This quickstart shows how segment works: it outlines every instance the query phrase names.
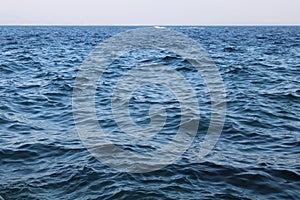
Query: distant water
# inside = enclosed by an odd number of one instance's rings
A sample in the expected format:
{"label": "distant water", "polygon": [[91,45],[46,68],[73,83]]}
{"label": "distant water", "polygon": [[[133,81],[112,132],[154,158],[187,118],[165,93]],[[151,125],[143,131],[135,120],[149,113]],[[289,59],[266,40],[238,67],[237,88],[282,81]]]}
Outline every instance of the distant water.
{"label": "distant water", "polygon": [[[127,30],[134,27],[0,27],[0,195],[7,199],[166,199],[300,199],[300,27],[168,27],[185,34],[200,43],[213,58],[223,78],[227,93],[227,113],[225,125],[221,136],[214,150],[199,163],[193,161],[190,157],[193,153],[193,148],[187,151],[180,160],[174,164],[157,171],[143,174],[122,173],[105,166],[95,159],[85,148],[75,130],[72,109],[72,92],[76,74],[83,61],[98,43],[117,33]],[[146,56],[137,52],[135,59],[124,59],[114,65],[120,65],[119,70],[108,74],[108,81],[117,73],[121,73],[123,68],[136,65],[140,62],[158,62],[167,65],[176,65],[179,72],[188,75],[191,70],[185,61],[173,55],[167,54],[150,54]],[[199,83],[199,102],[201,110],[199,133],[195,140],[194,147],[200,141],[208,126],[210,118],[210,98]],[[155,88],[151,88],[152,99],[147,100],[135,99],[131,103],[135,105],[131,115],[137,123],[147,123],[147,101],[161,101],[155,97]],[[167,125],[177,127],[179,110],[171,109],[171,117]],[[115,123],[103,120],[100,124],[113,129]],[[105,109],[109,104],[98,105]],[[169,103],[176,108],[177,102]],[[161,94],[161,90],[156,91]]]}

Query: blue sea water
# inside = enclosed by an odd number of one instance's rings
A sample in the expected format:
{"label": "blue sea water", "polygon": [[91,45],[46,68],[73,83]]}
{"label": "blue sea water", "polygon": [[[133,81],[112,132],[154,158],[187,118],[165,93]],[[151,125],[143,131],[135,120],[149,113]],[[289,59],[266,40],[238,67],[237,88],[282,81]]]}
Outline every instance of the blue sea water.
{"label": "blue sea water", "polygon": [[[104,165],[92,156],[84,146],[76,132],[72,110],[72,97],[73,87],[77,73],[84,60],[98,43],[116,34],[136,27],[8,27],[1,26],[0,31],[0,194],[4,199],[230,199],[300,199],[300,37],[300,27],[167,27],[185,34],[198,42],[211,56],[219,70],[223,79],[227,95],[227,108],[225,124],[221,135],[213,151],[198,163],[189,158],[193,153],[193,146],[175,163],[156,171],[139,174],[120,172]],[[166,124],[170,135],[176,132],[176,126],[180,117],[178,102],[159,98],[167,96],[160,88],[151,87],[147,94],[139,94],[143,99],[132,99],[131,115],[137,124],[149,123],[148,111],[150,102],[163,102],[169,107],[170,117]],[[166,52],[142,54],[138,53],[128,58],[124,57],[114,64],[120,66],[106,75],[108,81],[126,69],[144,62],[178,66],[177,70],[188,76],[193,69],[183,60],[175,55]],[[195,146],[200,141],[208,126],[210,118],[210,99],[205,89],[205,84],[197,84],[201,114],[199,133],[195,139]],[[117,125],[111,120],[107,119],[99,122],[103,127],[113,128]],[[98,105],[98,114],[101,118],[100,109],[109,109],[108,98]],[[156,137],[157,142],[164,142],[165,137]],[[109,96],[98,92],[98,97],[109,98]],[[152,147],[140,148],[137,144],[136,148],[144,150]],[[122,140],[113,142],[122,144]],[[149,89],[145,86],[142,91]]]}

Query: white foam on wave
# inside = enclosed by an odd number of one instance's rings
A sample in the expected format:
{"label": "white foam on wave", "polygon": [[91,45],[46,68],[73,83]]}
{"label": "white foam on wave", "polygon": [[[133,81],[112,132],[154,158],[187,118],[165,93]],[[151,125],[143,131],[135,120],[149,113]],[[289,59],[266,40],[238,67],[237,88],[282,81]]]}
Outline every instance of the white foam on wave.
{"label": "white foam on wave", "polygon": [[154,28],[159,29],[163,29],[167,27],[158,26],[154,26]]}

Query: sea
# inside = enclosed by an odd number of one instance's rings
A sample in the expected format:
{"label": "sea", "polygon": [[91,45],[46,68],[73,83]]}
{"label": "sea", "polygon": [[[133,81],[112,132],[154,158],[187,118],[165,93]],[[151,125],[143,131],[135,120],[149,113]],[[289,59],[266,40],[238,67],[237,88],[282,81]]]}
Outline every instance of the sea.
{"label": "sea", "polygon": [[[45,200],[63,199],[67,200],[118,199],[181,199],[185,200],[218,199],[235,200],[300,199],[300,26],[184,26],[160,27],[181,33],[195,41],[205,50],[213,61],[222,79],[226,93],[226,113],[221,133],[211,151],[200,159],[195,159],[209,126],[212,114],[211,96],[204,81],[200,78],[193,79],[196,70],[185,59],[171,52],[159,51],[148,49],[132,52],[118,58],[111,65],[104,78],[99,77],[95,101],[99,126],[108,134],[109,130],[113,130],[111,141],[124,151],[147,152],[155,152],[160,145],[166,145],[176,134],[180,125],[181,116],[188,114],[180,111],[180,102],[172,92],[157,85],[144,85],[132,92],[132,97],[128,103],[130,116],[133,122],[142,128],[151,122],[150,116],[152,104],[166,107],[166,119],[165,126],[157,137],[152,137],[150,142],[124,139],[126,134],[121,132],[111,110],[111,95],[115,80],[130,69],[142,64],[161,64],[171,66],[189,81],[196,92],[199,109],[199,126],[190,146],[173,162],[152,171],[140,173],[119,170],[104,163],[93,155],[82,140],[75,124],[73,101],[76,78],[83,64],[90,54],[98,45],[117,34],[143,27],[127,26],[0,26],[0,196],[6,200],[36,199]],[[179,81],[177,87],[179,92],[185,90]],[[113,161],[118,164],[117,156]],[[134,163],[128,158],[129,165]]]}

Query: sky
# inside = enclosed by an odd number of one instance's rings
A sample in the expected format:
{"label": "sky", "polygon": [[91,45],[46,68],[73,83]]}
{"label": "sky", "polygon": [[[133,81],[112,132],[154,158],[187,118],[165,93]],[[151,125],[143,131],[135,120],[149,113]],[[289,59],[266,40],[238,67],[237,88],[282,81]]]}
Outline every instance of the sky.
{"label": "sky", "polygon": [[5,25],[300,25],[300,0],[0,0],[0,24]]}

